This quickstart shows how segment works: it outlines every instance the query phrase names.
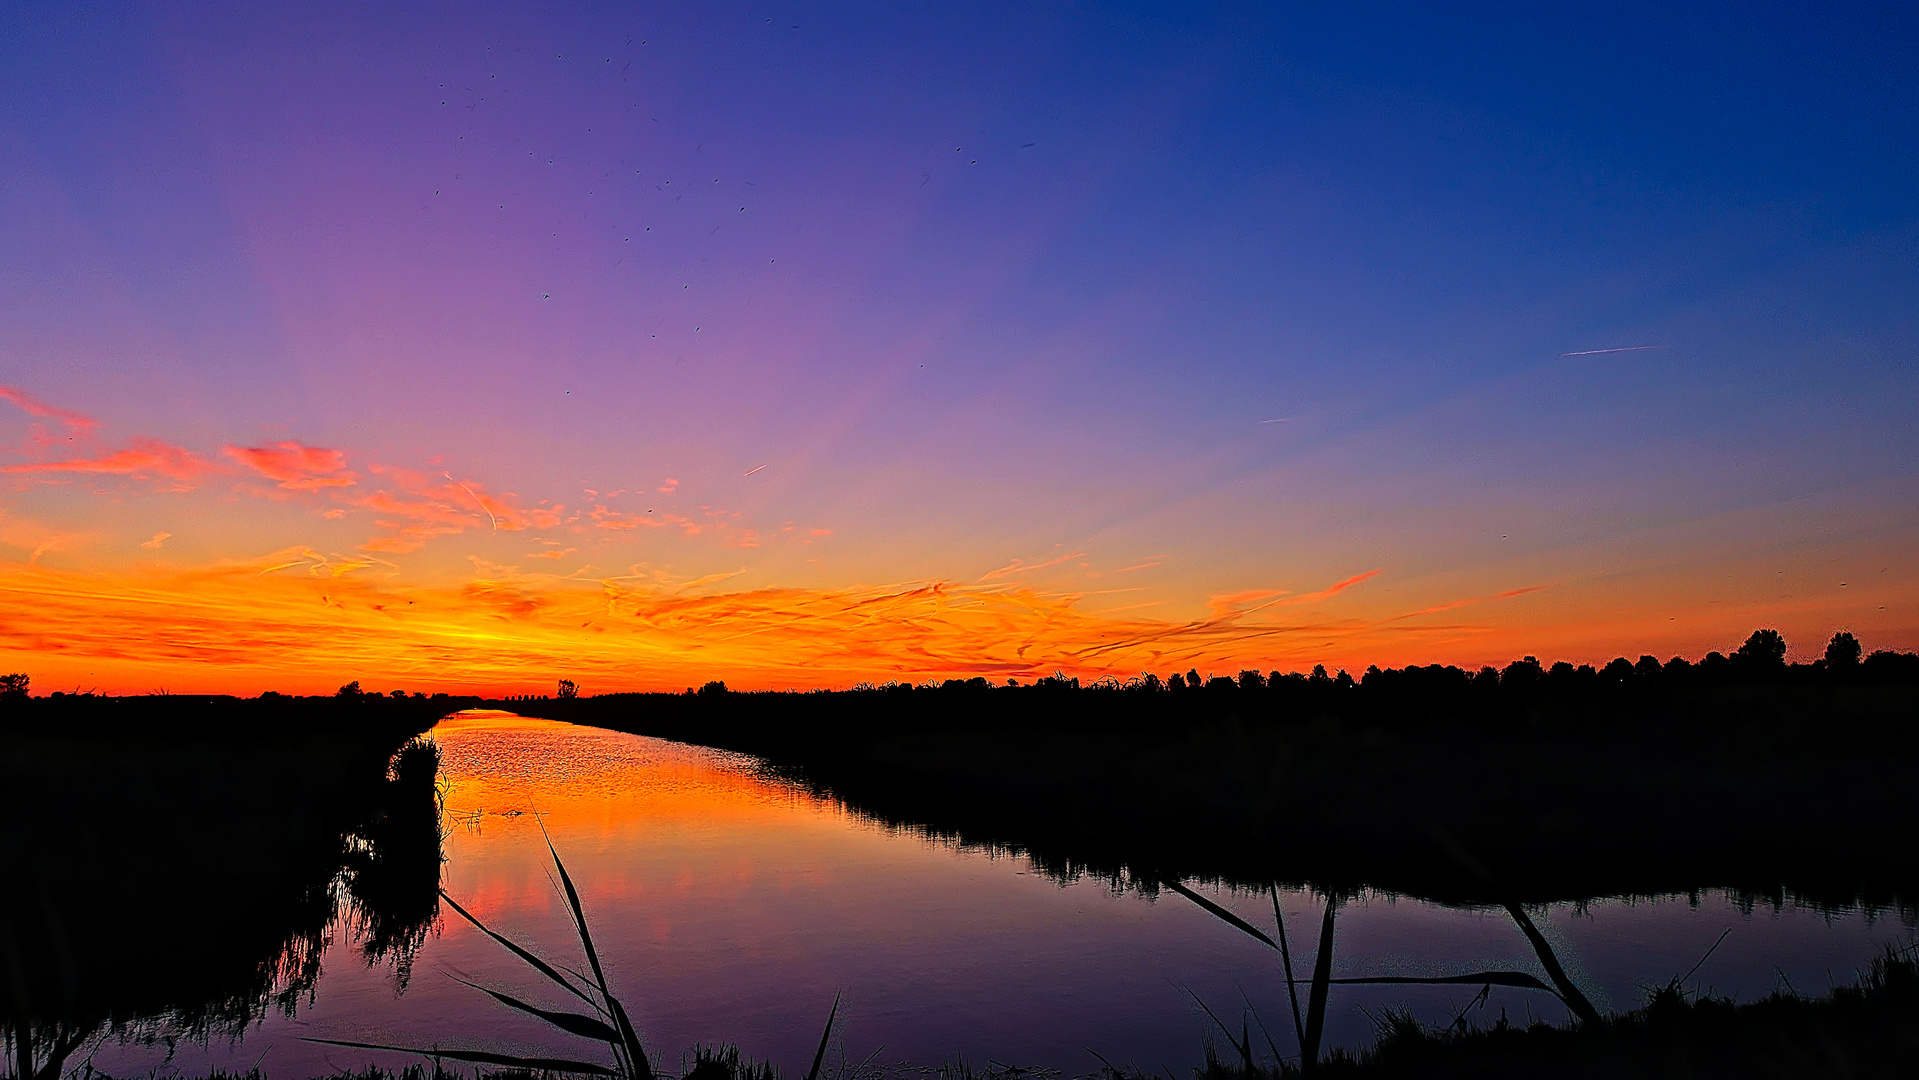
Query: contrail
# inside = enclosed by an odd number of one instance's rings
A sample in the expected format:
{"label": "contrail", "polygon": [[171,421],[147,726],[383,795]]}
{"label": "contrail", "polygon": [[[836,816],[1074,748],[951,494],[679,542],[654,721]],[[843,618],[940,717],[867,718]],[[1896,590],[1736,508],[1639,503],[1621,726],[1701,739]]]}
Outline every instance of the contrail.
{"label": "contrail", "polygon": [[474,494],[471,489],[464,484],[453,480],[449,473],[443,472],[443,476],[460,487],[474,500],[489,517],[493,531],[497,532],[498,526],[497,519],[486,505],[484,501]]}
{"label": "contrail", "polygon": [[743,477],[749,477],[755,473],[762,470],[768,466],[764,464],[743,474]]}
{"label": "contrail", "polygon": [[1296,418],[1289,417],[1258,421],[1259,424],[1267,424],[1285,422],[1291,421]]}
{"label": "contrail", "polygon": [[1560,353],[1560,357],[1571,357],[1657,350],[1666,346],[1634,346],[1632,347],[1622,347],[1566,352]]}

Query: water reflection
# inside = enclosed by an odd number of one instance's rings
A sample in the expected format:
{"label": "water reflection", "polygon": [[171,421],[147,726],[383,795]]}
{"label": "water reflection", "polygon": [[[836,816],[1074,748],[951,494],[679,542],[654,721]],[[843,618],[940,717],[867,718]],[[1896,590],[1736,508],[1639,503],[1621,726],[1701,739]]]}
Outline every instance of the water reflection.
{"label": "water reflection", "polygon": [[[557,961],[574,962],[577,940],[549,873],[541,820],[578,883],[612,982],[670,1074],[683,1047],[730,1042],[799,1076],[812,1056],[826,1002],[845,991],[840,1038],[855,1061],[884,1045],[883,1061],[936,1062],[958,1054],[1087,1073],[1097,1064],[1083,1048],[1154,1071],[1196,1064],[1209,1023],[1186,989],[1234,1024],[1249,1004],[1282,1040],[1291,1022],[1284,975],[1273,953],[1186,899],[1119,881],[1038,873],[1027,860],[941,841],[860,817],[760,770],[753,759],[650,739],[499,714],[464,714],[437,727],[447,812],[445,887],[491,927]],[[1829,911],[1708,894],[1525,909],[1566,974],[1601,1011],[1636,1006],[1644,990],[1690,969],[1728,926],[1734,932],[1692,982],[1749,998],[1774,987],[1778,971],[1811,992],[1842,980],[1910,925],[1883,912]],[[303,1035],[398,1045],[468,1045],[516,1055],[576,1051],[536,1021],[511,1015],[450,975],[552,1006],[539,977],[462,921],[446,920],[422,942],[406,989],[343,952],[365,943],[333,941],[309,1003],[294,1017],[266,1015],[238,1046],[180,1047],[173,1063],[185,1073],[253,1064],[283,1078],[408,1059],[303,1043]],[[1372,1034],[1365,1012],[1393,1004],[1442,1022],[1472,1002],[1479,986],[1353,984],[1336,980],[1522,970],[1550,984],[1537,950],[1507,909],[1449,907],[1366,891],[1339,896],[1322,1045],[1353,1047]],[[1282,890],[1279,898],[1302,979],[1318,959],[1328,897],[1306,890]],[[1479,1006],[1487,1016],[1565,1020],[1566,1008],[1543,994],[1497,985]],[[1193,886],[1211,901],[1271,927],[1271,896]],[[97,1063],[117,1074],[145,1071],[151,1060],[110,1046]]]}

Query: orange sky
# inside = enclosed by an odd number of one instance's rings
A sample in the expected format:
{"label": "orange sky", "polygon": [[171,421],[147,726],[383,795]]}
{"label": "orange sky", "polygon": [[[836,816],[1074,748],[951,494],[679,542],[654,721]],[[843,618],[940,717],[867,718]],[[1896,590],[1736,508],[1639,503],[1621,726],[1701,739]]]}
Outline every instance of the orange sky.
{"label": "orange sky", "polygon": [[[742,513],[684,504],[671,478],[619,509],[590,489],[578,504],[525,501],[474,478],[407,469],[289,440],[203,452],[140,436],[114,445],[91,419],[10,388],[3,397],[32,418],[35,440],[55,452],[0,467],[13,486],[13,501],[47,513],[0,512],[0,667],[27,672],[41,691],[325,692],[353,679],[369,688],[501,694],[548,692],[560,677],[593,691],[682,688],[718,678],[738,688],[847,686],[860,681],[1030,677],[1063,671],[1086,680],[1198,669],[1202,674],[1416,663],[1502,664],[1525,653],[1599,663],[1618,653],[1730,650],[1755,625],[1780,625],[1800,656],[1814,654],[1834,627],[1862,629],[1869,648],[1902,643],[1896,628],[1873,639],[1877,602],[1919,592],[1896,552],[1855,543],[1851,581],[1804,589],[1800,569],[1764,574],[1771,550],[1596,577],[1541,561],[1503,566],[1493,574],[1348,564],[1341,576],[1294,588],[1248,586],[1218,593],[1177,575],[1130,583],[1170,557],[1100,559],[1087,545],[1034,557],[978,551],[983,573],[882,583],[781,584],[781,571],[820,579],[819,560],[789,561],[819,543],[850,544],[830,528],[754,522]],[[347,551],[302,544],[240,556],[274,537],[330,531]],[[684,562],[647,562],[669,537]],[[1831,558],[1816,546],[1798,557]]]}
{"label": "orange sky", "polygon": [[[533,693],[567,676],[588,690],[839,685],[871,680],[1264,669],[1698,655],[1774,626],[1802,659],[1843,629],[1872,649],[1919,646],[1919,477],[1909,82],[1904,30],[1784,8],[1737,36],[1678,23],[1660,35],[1606,16],[1535,24],[1436,13],[1397,38],[1372,20],[1208,12],[898,7],[896,19],[811,19],[800,29],[716,9],[248,9],[248,17],[166,4],[133,18],[74,5],[0,16],[0,665],[46,689],[325,691],[337,686]],[[1650,62],[1622,96],[1614,65],[1549,63],[1568,43]]]}

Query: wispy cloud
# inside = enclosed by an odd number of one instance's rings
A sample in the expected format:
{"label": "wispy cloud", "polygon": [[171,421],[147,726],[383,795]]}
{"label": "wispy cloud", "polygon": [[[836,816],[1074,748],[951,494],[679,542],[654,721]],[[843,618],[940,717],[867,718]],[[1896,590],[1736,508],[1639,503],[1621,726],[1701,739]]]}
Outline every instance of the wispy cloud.
{"label": "wispy cloud", "polygon": [[47,474],[68,473],[121,475],[140,478],[161,477],[184,483],[198,480],[213,469],[209,463],[186,449],[152,439],[134,439],[128,448],[95,457],[49,462],[31,462],[0,467],[0,472],[12,474]]}
{"label": "wispy cloud", "polygon": [[1459,608],[1493,600],[1512,598],[1544,590],[1547,586],[1529,586],[1488,595],[1463,599],[1431,606],[1396,616],[1391,621],[1397,621]]}
{"label": "wispy cloud", "polygon": [[0,400],[8,401],[29,414],[39,418],[56,420],[70,428],[83,430],[97,427],[97,421],[82,414],[48,405],[34,398],[19,388],[10,386],[0,386]]}
{"label": "wispy cloud", "polygon": [[1654,345],[1640,346],[1620,347],[1564,352],[1558,355],[1563,358],[1658,350],[1666,346]]}
{"label": "wispy cloud", "polygon": [[989,581],[1009,576],[1016,573],[1022,573],[1055,566],[1076,559],[1084,557],[1086,553],[1081,550],[1042,561],[1032,562],[1016,559],[1006,565],[982,575],[979,581]]}
{"label": "wispy cloud", "polygon": [[1285,595],[1282,590],[1252,590],[1208,597],[1207,608],[1216,618],[1239,613],[1252,604],[1268,599]]}

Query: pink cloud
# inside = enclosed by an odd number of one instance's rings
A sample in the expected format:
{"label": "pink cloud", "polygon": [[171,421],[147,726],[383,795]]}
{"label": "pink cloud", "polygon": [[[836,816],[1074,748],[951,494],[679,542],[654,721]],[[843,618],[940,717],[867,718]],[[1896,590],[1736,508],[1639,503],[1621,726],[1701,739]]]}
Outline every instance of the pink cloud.
{"label": "pink cloud", "polygon": [[281,488],[304,491],[326,488],[352,486],[357,482],[357,476],[346,469],[346,458],[342,451],[306,446],[290,440],[269,446],[245,448],[231,445],[222,448],[225,454],[278,483]]}
{"label": "pink cloud", "polygon": [[51,406],[37,400],[18,388],[9,386],[0,386],[0,400],[8,401],[35,417],[56,420],[72,428],[87,429],[97,426],[97,422],[85,415]]}
{"label": "pink cloud", "polygon": [[21,464],[3,467],[0,472],[20,474],[61,472],[122,475],[141,477],[160,476],[183,482],[198,478],[213,469],[208,463],[188,450],[151,439],[135,439],[129,448],[95,458]]}

